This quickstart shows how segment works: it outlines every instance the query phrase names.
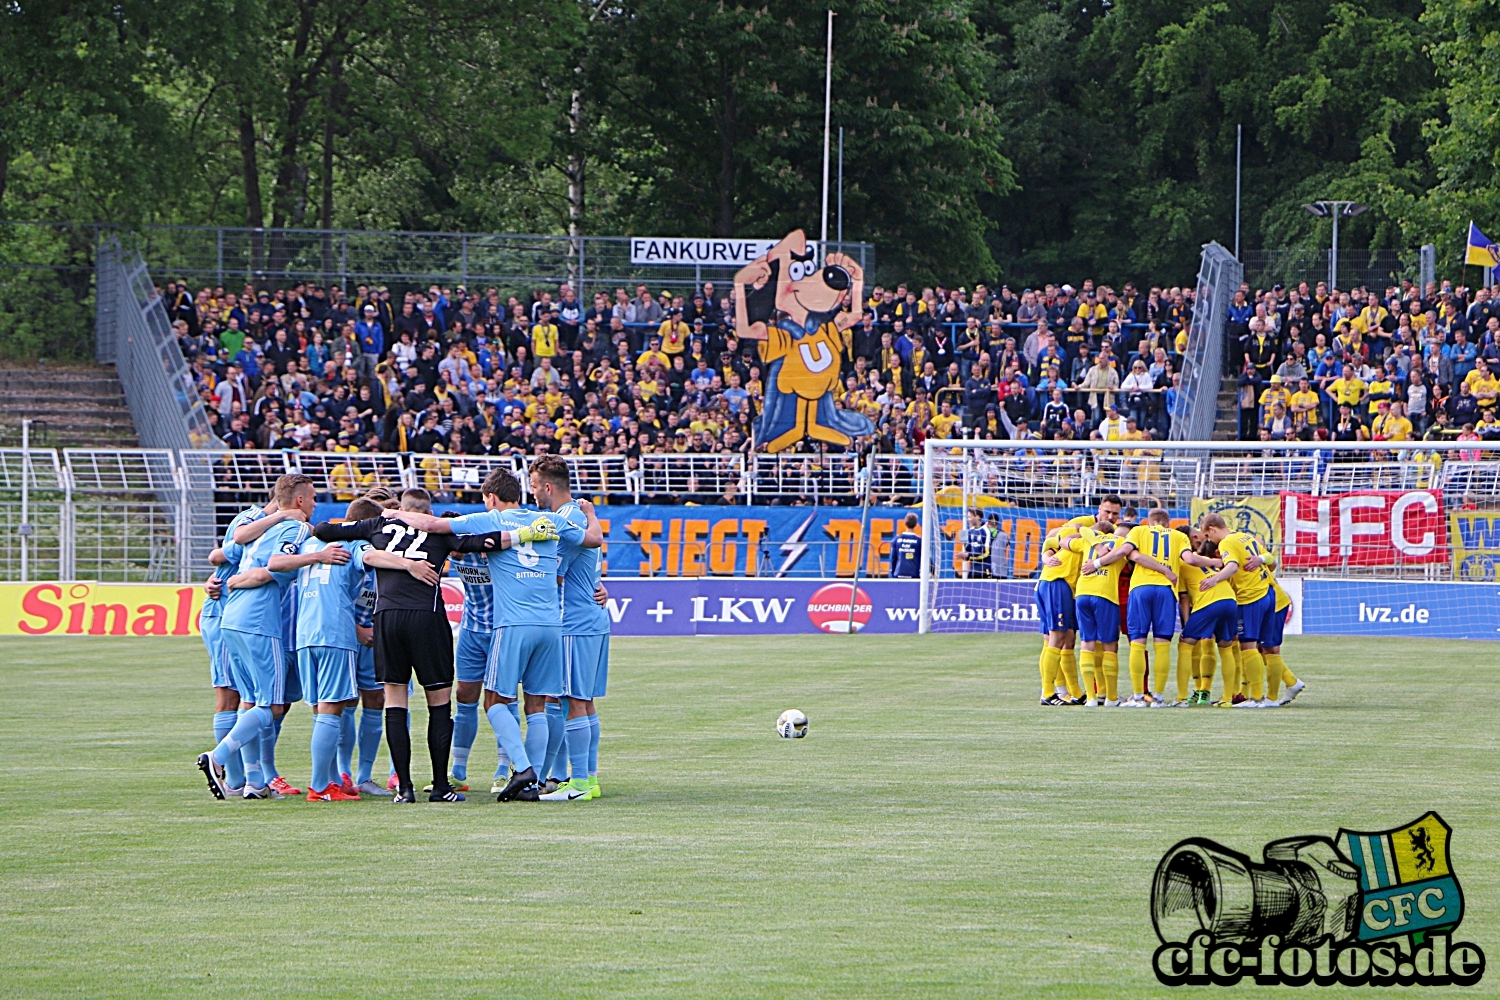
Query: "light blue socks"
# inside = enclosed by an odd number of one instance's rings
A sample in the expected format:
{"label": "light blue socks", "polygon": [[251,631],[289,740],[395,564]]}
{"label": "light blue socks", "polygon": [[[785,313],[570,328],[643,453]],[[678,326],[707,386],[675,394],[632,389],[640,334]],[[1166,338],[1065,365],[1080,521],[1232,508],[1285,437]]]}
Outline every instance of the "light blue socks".
{"label": "light blue socks", "polygon": [[580,783],[587,779],[592,727],[588,715],[566,720],[564,728],[567,748],[567,755],[573,778]]}
{"label": "light blue socks", "polygon": [[341,714],[314,714],[311,741],[312,772],[311,783],[312,790],[321,792],[335,782],[336,757],[342,729]]}
{"label": "light blue socks", "polygon": [[[545,778],[543,771],[547,757],[547,748],[549,740],[549,721],[546,712],[538,712],[526,715],[527,729],[525,735],[524,746],[527,759],[533,763],[542,762],[542,766],[538,771],[538,778]],[[513,755],[513,764],[516,759]]]}
{"label": "light blue socks", "polygon": [[[496,736],[502,756],[508,756],[511,763],[518,773],[532,766],[528,752],[527,741],[523,741],[517,717],[518,710],[516,704],[497,703],[489,708],[486,714]],[[497,772],[496,779],[501,778],[501,774]]]}
{"label": "light blue socks", "polygon": [[467,703],[456,700],[454,704],[453,729],[451,754],[453,777],[463,780],[467,778],[467,765],[478,730],[478,702]]}
{"label": "light blue socks", "polygon": [[560,780],[566,779],[566,759],[563,749],[567,716],[567,699],[546,702],[546,711],[548,731],[545,763],[541,778],[556,778]]}
{"label": "light blue socks", "polygon": [[598,714],[589,715],[591,733],[588,763],[588,772],[591,777],[598,774],[598,757],[601,731]]}
{"label": "light blue socks", "polygon": [[[224,763],[227,784],[232,788],[242,787],[244,783],[244,768],[241,755],[237,753],[229,753]],[[221,711],[214,714],[214,734],[216,746],[231,732],[238,719],[238,713],[234,711]]]}
{"label": "light blue socks", "polygon": [[211,753],[215,761],[226,768],[231,755],[242,751],[246,781],[254,788],[262,788],[266,783],[260,755],[263,742],[261,735],[271,727],[271,711],[263,706],[256,706],[238,713],[237,721]]}
{"label": "light blue socks", "polygon": [[377,756],[383,730],[383,709],[363,708],[360,713],[358,730],[359,766],[356,785],[371,780],[373,766]]}
{"label": "light blue socks", "polygon": [[357,740],[357,729],[354,705],[343,708],[338,717],[340,721],[340,736],[337,748],[337,766],[336,779],[341,779],[344,774],[353,775],[352,756]]}

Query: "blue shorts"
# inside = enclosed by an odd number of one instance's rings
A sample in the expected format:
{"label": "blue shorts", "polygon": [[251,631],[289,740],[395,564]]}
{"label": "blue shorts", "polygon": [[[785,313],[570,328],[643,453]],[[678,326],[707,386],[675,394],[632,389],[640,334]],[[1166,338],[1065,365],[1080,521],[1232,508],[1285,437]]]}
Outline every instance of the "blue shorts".
{"label": "blue shorts", "polygon": [[1039,581],[1036,587],[1036,602],[1039,610],[1040,632],[1045,635],[1052,631],[1070,631],[1078,629],[1073,591],[1065,579]]}
{"label": "blue shorts", "polygon": [[205,646],[209,654],[211,685],[216,688],[234,688],[233,671],[227,651],[224,646],[220,632],[220,619],[216,617],[200,618],[200,629]]}
{"label": "blue shorts", "polygon": [[1179,619],[1179,605],[1174,587],[1163,585],[1145,585],[1130,590],[1128,595],[1127,618],[1127,630],[1131,642],[1145,639],[1149,632],[1158,641],[1170,641],[1177,630]]}
{"label": "blue shorts", "polygon": [[461,627],[458,631],[458,635],[455,652],[455,680],[460,683],[478,683],[485,679],[492,646],[493,633],[476,631]]}
{"label": "blue shorts", "polygon": [[563,638],[565,657],[564,693],[567,697],[590,700],[604,696],[606,687],[609,649],[609,633],[590,635],[568,635]]}
{"label": "blue shorts", "polygon": [[361,645],[356,652],[357,656],[356,665],[356,686],[360,692],[378,690],[383,691],[383,685],[376,679],[374,660],[374,648]]}
{"label": "blue shorts", "polygon": [[354,700],[357,696],[356,680],[358,655],[357,650],[324,646],[302,647],[297,652],[302,685],[309,705],[315,705],[321,702],[340,702]]}
{"label": "blue shorts", "polygon": [[1273,602],[1273,610],[1269,620],[1266,632],[1258,641],[1262,645],[1271,648],[1278,647],[1282,644],[1287,617],[1291,609],[1290,605],[1278,611],[1274,609],[1274,599]]}
{"label": "blue shorts", "polygon": [[1235,641],[1238,628],[1238,605],[1230,598],[1225,598],[1193,611],[1181,630],[1183,638],[1196,640],[1213,639],[1220,643],[1229,643]]}
{"label": "blue shorts", "polygon": [[1089,595],[1076,597],[1076,615],[1079,627],[1079,637],[1084,642],[1113,643],[1118,642],[1120,630],[1120,617],[1118,604],[1103,597]]}
{"label": "blue shorts", "polygon": [[288,667],[281,638],[245,632],[221,627],[220,634],[229,656],[235,686],[241,693],[241,697],[257,706],[288,704],[287,689]]}
{"label": "blue shorts", "polygon": [[1269,590],[1261,598],[1251,603],[1238,605],[1239,616],[1238,637],[1241,642],[1260,642],[1271,632],[1276,596],[1274,591]]}
{"label": "blue shorts", "polygon": [[527,694],[560,697],[564,695],[564,651],[560,626],[515,625],[499,628],[494,632],[484,687],[506,698],[515,698],[518,684]]}

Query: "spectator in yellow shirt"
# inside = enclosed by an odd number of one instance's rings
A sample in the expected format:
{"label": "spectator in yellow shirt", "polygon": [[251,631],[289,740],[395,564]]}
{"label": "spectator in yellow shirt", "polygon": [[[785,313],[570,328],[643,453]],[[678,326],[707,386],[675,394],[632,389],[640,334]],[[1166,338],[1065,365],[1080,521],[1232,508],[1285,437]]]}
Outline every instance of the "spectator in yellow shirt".
{"label": "spectator in yellow shirt", "polygon": [[1349,405],[1353,410],[1365,397],[1367,388],[1366,384],[1355,376],[1352,365],[1345,363],[1342,367],[1340,377],[1329,384],[1328,391],[1338,405]]}
{"label": "spectator in yellow shirt", "polygon": [[1403,404],[1397,402],[1381,401],[1377,406],[1377,414],[1372,422],[1371,429],[1373,439],[1377,441],[1408,441],[1412,439],[1412,423],[1405,415]]}
{"label": "spectator in yellow shirt", "polygon": [[680,310],[673,308],[656,333],[661,342],[660,351],[668,355],[681,354],[686,350],[692,330],[682,319]]}
{"label": "spectator in yellow shirt", "polygon": [[1289,398],[1289,411],[1293,417],[1295,428],[1299,431],[1305,428],[1315,428],[1318,424],[1319,396],[1311,387],[1309,379],[1305,376],[1298,380],[1298,388]]}
{"label": "spectator in yellow shirt", "polygon": [[664,371],[670,369],[671,365],[670,359],[662,350],[662,345],[660,336],[653,335],[649,342],[648,349],[640,354],[637,359],[637,368],[642,370],[650,366],[652,362],[658,363]]}
{"label": "spectator in yellow shirt", "polygon": [[1476,368],[1467,375],[1464,380],[1469,386],[1481,409],[1495,406],[1500,395],[1500,383],[1490,371],[1486,359],[1478,358]]}
{"label": "spectator in yellow shirt", "polygon": [[945,400],[941,405],[939,413],[931,418],[931,424],[938,439],[947,439],[953,436],[953,428],[961,422],[961,417],[952,414],[952,404]]}
{"label": "spectator in yellow shirt", "polygon": [[530,332],[533,356],[538,359],[545,357],[556,357],[558,353],[558,328],[552,321],[552,316],[551,312],[544,312],[537,323],[533,325]]}
{"label": "spectator in yellow shirt", "polygon": [[1269,413],[1272,407],[1278,403],[1285,407],[1289,406],[1290,395],[1285,386],[1283,376],[1272,374],[1269,385],[1261,394],[1258,401],[1263,413]]}

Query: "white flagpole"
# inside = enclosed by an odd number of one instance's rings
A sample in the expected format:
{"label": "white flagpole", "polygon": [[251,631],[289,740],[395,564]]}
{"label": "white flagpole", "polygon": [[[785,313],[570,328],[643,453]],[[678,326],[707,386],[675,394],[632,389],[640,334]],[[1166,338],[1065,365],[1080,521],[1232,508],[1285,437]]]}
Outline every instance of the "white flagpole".
{"label": "white flagpole", "polygon": [[831,109],[831,75],[833,55],[833,38],[834,12],[829,9],[827,19],[827,33],[825,75],[825,112],[822,175],[821,233],[820,238],[821,244],[826,244],[828,239],[829,204],[830,144]]}

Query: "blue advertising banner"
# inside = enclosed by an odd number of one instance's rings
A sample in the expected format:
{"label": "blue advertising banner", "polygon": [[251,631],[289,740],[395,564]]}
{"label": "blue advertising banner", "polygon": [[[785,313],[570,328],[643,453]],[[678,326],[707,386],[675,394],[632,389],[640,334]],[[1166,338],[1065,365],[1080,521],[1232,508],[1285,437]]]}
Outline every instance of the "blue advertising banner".
{"label": "blue advertising banner", "polygon": [[[645,580],[624,578],[607,581],[613,635],[668,635],[847,634],[849,630],[877,634],[912,634],[918,630],[919,585],[916,581],[860,580],[851,614],[849,581],[762,578],[744,579]],[[933,611],[933,631],[1034,632],[1038,626],[1033,583],[1022,581],[950,581],[939,584]]]}
{"label": "blue advertising banner", "polygon": [[[912,508],[884,506],[870,507],[867,527],[862,527],[859,507],[613,505],[596,508],[606,533],[605,568],[610,577],[772,577],[815,578],[852,577],[858,564],[860,575],[879,578],[889,576],[891,543]],[[1012,577],[1032,577],[1040,566],[1040,544],[1049,529],[1093,508],[1023,508],[985,507],[998,516],[1000,528],[1011,540]],[[939,506],[940,529],[946,544],[956,546],[964,515],[957,504]],[[321,502],[314,515],[317,521],[343,517],[345,504]],[[464,513],[483,508],[470,504],[439,506]]]}
{"label": "blue advertising banner", "polygon": [[1303,581],[1301,620],[1303,634],[1395,636],[1492,640],[1500,640],[1500,586],[1493,584],[1365,581],[1308,578]]}

